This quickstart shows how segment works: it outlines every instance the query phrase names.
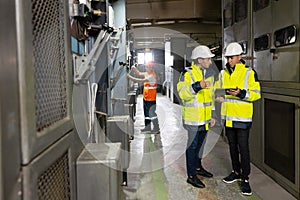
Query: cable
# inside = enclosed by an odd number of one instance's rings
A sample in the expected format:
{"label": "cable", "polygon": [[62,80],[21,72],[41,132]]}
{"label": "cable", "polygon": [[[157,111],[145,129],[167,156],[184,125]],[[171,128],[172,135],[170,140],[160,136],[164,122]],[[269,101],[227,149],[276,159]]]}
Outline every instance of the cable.
{"label": "cable", "polygon": [[92,134],[95,121],[95,107],[96,97],[98,86],[98,84],[96,83],[92,83],[91,87],[90,84],[90,83],[88,80],[88,87],[89,105],[89,125],[88,136],[88,140],[89,142],[93,142],[92,139]]}

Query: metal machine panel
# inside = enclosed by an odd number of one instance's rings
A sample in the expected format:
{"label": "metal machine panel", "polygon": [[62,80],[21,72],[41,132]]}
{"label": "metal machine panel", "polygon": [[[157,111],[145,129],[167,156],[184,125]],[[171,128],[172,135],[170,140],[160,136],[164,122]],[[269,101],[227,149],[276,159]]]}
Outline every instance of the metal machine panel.
{"label": "metal machine panel", "polygon": [[123,169],[127,169],[129,165],[130,155],[130,149],[129,140],[131,135],[133,135],[134,127],[129,115],[125,115],[123,116],[116,116],[108,117],[107,122],[107,131],[106,142],[120,142],[122,145],[122,155],[123,159],[122,166]]}
{"label": "metal machine panel", "polygon": [[[259,80],[271,80],[272,78],[271,74],[272,74],[271,62],[273,61],[271,55],[270,48],[265,50],[259,51],[254,51],[254,68],[258,74]],[[272,27],[271,23],[270,23],[272,19],[271,12],[271,8],[270,6],[263,9],[253,13],[253,26],[254,38],[257,38],[265,34],[268,34],[272,32]],[[269,41],[271,44],[271,39],[272,35],[270,35]]]}
{"label": "metal machine panel", "polygon": [[299,120],[300,115],[299,110],[299,104],[300,100],[299,97],[294,97],[282,95],[278,95],[263,93],[262,96],[262,110],[264,110],[263,119],[263,152],[263,166],[268,174],[286,188],[291,193],[296,196],[299,194],[299,159],[300,161],[299,152],[299,135]]}
{"label": "metal machine panel", "polygon": [[[293,25],[298,26],[299,24],[299,1],[293,0],[288,0],[286,1],[270,1],[269,6],[266,7],[253,13],[253,25],[254,39],[261,35],[270,33],[271,38],[270,39],[271,49],[262,51],[254,52],[255,62],[254,66],[258,73],[260,80],[282,81],[289,82],[299,82],[299,40],[297,36],[296,43],[291,45],[279,47],[275,47],[274,42],[274,32],[285,27]],[[286,15],[287,12],[290,15]],[[288,70],[288,73],[285,72]],[[299,36],[299,32],[297,35]]]}
{"label": "metal machine panel", "polygon": [[[118,28],[118,32],[113,34],[113,38],[118,37],[119,39],[111,42],[110,48],[110,52],[111,50],[110,59],[111,63],[108,69],[108,75],[111,79],[110,84],[109,84],[111,99],[108,98],[108,105],[114,104],[113,99],[126,99],[128,90],[127,86],[126,67],[119,66],[119,62],[126,62],[126,28],[124,29],[126,26],[126,11],[125,13],[126,8],[125,1],[113,1],[111,4],[114,10],[113,15],[114,13],[114,23],[116,28]],[[116,109],[120,108],[117,101],[116,104],[112,106],[113,111],[108,109],[108,115],[119,115],[123,113],[119,113]],[[115,79],[116,74],[119,74],[117,79]]]}
{"label": "metal machine panel", "polygon": [[98,200],[96,199],[109,200],[122,199],[122,193],[121,189],[122,179],[122,175],[120,171],[121,147],[121,143],[103,143],[99,144],[91,143],[86,145],[85,149],[81,153],[77,160],[77,199],[80,200]]}
{"label": "metal machine panel", "polygon": [[[237,23],[236,23],[232,26],[233,28],[234,36],[233,41],[230,42],[236,42],[247,41],[248,36],[249,34],[249,30],[250,30],[247,25],[248,23],[247,19],[249,18],[245,19]],[[248,50],[247,51],[248,53]]]}
{"label": "metal machine panel", "polygon": [[[223,24],[223,39],[224,49],[231,41],[241,42],[246,40],[248,44],[246,58],[244,54],[243,57],[247,62],[246,64],[254,68],[257,72],[261,85],[262,99],[254,103],[253,127],[251,128],[250,147],[253,153],[251,160],[266,173],[273,178],[297,198],[299,198],[300,193],[299,180],[299,108],[300,104],[299,97],[299,83],[300,79],[299,64],[300,55],[299,50],[300,38],[299,25],[299,0],[275,1],[254,0],[248,2],[248,18],[232,24],[229,23]],[[226,7],[226,3],[231,3],[235,4],[242,1],[223,0],[223,12]],[[237,15],[236,10],[232,12],[233,18]],[[222,20],[230,19],[230,12],[228,16]],[[287,166],[283,171],[282,166],[285,165]],[[223,65],[227,61],[223,58]],[[285,172],[289,168],[289,173]]]}
{"label": "metal machine panel", "polygon": [[16,1],[1,1],[0,12],[0,22],[1,26],[0,31],[0,60],[1,64],[0,73],[0,118],[0,189],[0,200],[17,200],[21,199],[19,192],[21,188],[20,182],[18,182],[20,174],[21,154],[20,139],[20,121],[19,92],[18,71],[17,48],[17,40],[16,36],[17,32],[16,27],[16,18],[17,12],[15,7],[16,5]]}
{"label": "metal machine panel", "polygon": [[263,151],[262,136],[262,105],[261,100],[259,100],[253,103],[253,125],[251,129],[250,128],[249,146],[251,154],[251,162],[257,165],[258,166],[262,165],[263,161],[263,157],[262,153]]}
{"label": "metal machine panel", "polygon": [[[125,104],[124,107],[125,105],[125,109],[127,112],[125,114],[130,116],[130,120],[132,121],[132,125],[134,120],[135,104]],[[133,139],[134,135],[134,129],[130,130],[129,132],[129,135],[130,139]],[[131,127],[133,128],[133,126]]]}
{"label": "metal machine panel", "polygon": [[20,88],[21,116],[22,154],[23,164],[27,164],[36,156],[65,134],[72,129],[71,111],[70,106],[71,92],[71,81],[70,77],[71,73],[70,40],[68,14],[68,1],[63,1],[55,0],[50,3],[45,1],[24,1],[18,2],[16,7],[17,19],[18,56]]}
{"label": "metal machine panel", "polygon": [[[253,66],[252,59],[252,41],[249,41],[249,37],[251,36],[251,31],[250,24],[252,16],[251,12],[249,12],[249,8],[251,4],[252,1],[242,1],[238,0],[240,1],[234,1],[233,5],[235,9],[235,11],[233,17],[234,24],[223,29],[223,39],[224,51],[230,42],[236,42],[240,43],[243,48],[244,52],[243,54],[243,58],[246,62],[247,65],[252,67]],[[232,3],[232,1],[230,0],[225,0],[223,6]],[[224,67],[227,61],[224,57],[223,60],[223,65]],[[236,9],[238,9],[238,13],[237,11]]]}
{"label": "metal machine panel", "polygon": [[129,114],[127,108],[128,107],[125,107],[126,102],[127,104],[127,98],[122,98],[116,99],[112,98],[111,100],[112,104],[113,114],[111,115],[127,115]]}
{"label": "metal machine panel", "polygon": [[178,92],[176,89],[177,85],[180,75],[180,73],[184,71],[184,69],[186,66],[185,58],[186,58],[187,41],[188,41],[186,37],[182,36],[174,36],[176,37],[171,37],[171,49],[170,47],[171,55],[174,57],[172,69],[173,67],[173,72],[171,76],[171,80],[172,84],[171,89],[171,95],[173,95],[173,102],[179,104],[180,102],[180,100]]}
{"label": "metal machine panel", "polygon": [[[295,82],[300,83],[299,66],[299,48],[300,44],[299,37],[299,30],[297,27],[297,35],[295,39],[294,37],[296,43],[289,45],[276,48],[274,46],[274,36],[273,41],[272,47],[274,47],[273,55],[272,72],[272,81],[278,81]],[[272,23],[273,33],[278,30],[292,25],[299,27],[300,20],[299,17],[299,1],[295,0],[288,0],[284,1],[271,1],[272,11]]]}
{"label": "metal machine panel", "polygon": [[253,66],[256,71],[258,75],[259,80],[266,81],[271,80],[272,78],[271,61],[272,58],[271,57],[270,49],[262,51],[258,52],[255,52],[254,55],[255,58],[253,62],[254,62],[254,64]]}
{"label": "metal machine panel", "polygon": [[76,150],[73,145],[74,145],[74,133],[70,132],[65,136],[58,141],[47,149],[33,160],[31,161],[29,165],[23,167],[22,171],[24,172],[23,191],[23,196],[24,200],[52,199],[56,199],[67,200],[75,199],[75,168],[72,164],[75,160],[77,156],[75,152]]}
{"label": "metal machine panel", "polygon": [[135,116],[136,112],[137,97],[137,90],[132,90],[134,91],[130,91],[128,94],[128,97],[129,101],[128,99],[129,104],[133,104],[133,116]]}
{"label": "metal machine panel", "polygon": [[[295,48],[295,44],[293,48],[298,49],[298,52],[293,52],[289,51],[288,47],[281,50],[283,50],[282,52],[279,48],[275,56],[279,56],[277,57],[279,58],[273,61],[272,69],[273,67],[272,74],[272,80],[275,81],[297,82],[299,82],[299,61],[300,63],[299,56],[299,46]],[[287,67],[289,72],[287,74]]]}

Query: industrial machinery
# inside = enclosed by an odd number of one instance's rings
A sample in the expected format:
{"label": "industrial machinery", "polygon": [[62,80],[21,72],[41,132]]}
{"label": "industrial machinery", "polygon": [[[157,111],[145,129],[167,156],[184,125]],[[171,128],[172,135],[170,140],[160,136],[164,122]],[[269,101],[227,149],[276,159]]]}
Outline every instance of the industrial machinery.
{"label": "industrial machinery", "polygon": [[300,198],[299,184],[300,170],[299,141],[300,131],[299,125],[300,87],[300,69],[299,65],[300,45],[299,38],[300,34],[299,27],[299,1],[295,0],[280,1],[264,0],[243,1],[241,0],[223,0],[223,44],[225,48],[231,41],[239,42],[242,46],[244,50],[244,58],[249,66],[256,70],[261,84],[262,99],[255,103],[253,126],[250,135],[250,142],[252,162],[279,183],[297,198]]}
{"label": "industrial machinery", "polygon": [[[126,63],[126,32],[125,1],[95,1],[91,0],[69,1],[25,1],[7,1],[1,5],[1,24],[5,25],[8,32],[1,28],[1,44],[9,48],[8,52],[1,47],[1,81],[5,80],[6,84],[1,84],[1,119],[0,123],[1,141],[0,199],[12,200],[21,199],[27,200],[44,199],[89,199],[79,193],[88,177],[84,176],[87,169],[92,168],[99,172],[93,177],[102,189],[97,191],[102,195],[109,194],[106,199],[118,199],[122,194],[121,184],[123,181],[122,170],[128,168],[128,157],[125,162],[121,153],[124,149],[129,152],[128,142],[118,143],[119,139],[109,141],[104,138],[115,128],[107,124],[107,118],[116,116],[113,99],[125,99],[128,105],[129,101],[127,86],[126,67],[119,65],[121,61]],[[132,120],[126,121],[128,138],[132,138],[133,133]],[[130,112],[126,110],[116,115],[131,119]],[[102,166],[106,161],[103,157],[112,159],[111,165]],[[89,158],[89,151],[98,152]],[[4,89],[4,85],[9,83],[10,87]],[[95,150],[91,147],[100,148]],[[85,162],[90,159],[94,161]]]}
{"label": "industrial machinery", "polygon": [[86,145],[85,149],[82,151],[77,160],[77,184],[78,182],[77,191],[77,198],[80,199],[99,199],[99,198],[108,200],[111,199],[122,199],[123,194],[120,186],[122,183],[121,169],[121,165],[120,161],[122,160],[121,153],[121,143],[102,143],[98,144],[94,143],[91,143]]}

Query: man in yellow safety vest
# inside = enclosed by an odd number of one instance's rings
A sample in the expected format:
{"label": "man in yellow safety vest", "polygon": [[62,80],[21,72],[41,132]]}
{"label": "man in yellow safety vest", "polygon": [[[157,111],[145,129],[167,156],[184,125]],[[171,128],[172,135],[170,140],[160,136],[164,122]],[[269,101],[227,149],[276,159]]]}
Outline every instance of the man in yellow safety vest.
{"label": "man in yellow safety vest", "polygon": [[226,49],[225,54],[227,61],[226,67],[220,72],[218,81],[215,86],[217,88],[221,88],[225,90],[225,97],[216,97],[222,102],[221,116],[225,124],[225,132],[228,139],[230,153],[233,171],[228,176],[223,179],[223,182],[227,183],[231,183],[242,179],[241,185],[242,195],[251,195],[252,193],[249,182],[250,166],[250,157],[248,140],[249,138],[249,132],[252,124],[253,106],[253,102],[261,98],[260,89],[260,84],[258,80],[256,72],[250,67],[246,66],[242,58],[243,49],[239,43],[233,42],[228,45]]}
{"label": "man in yellow safety vest", "polygon": [[205,184],[196,176],[199,175],[209,178],[213,176],[213,174],[205,170],[202,165],[202,157],[205,140],[209,126],[209,124],[214,125],[215,121],[212,117],[213,101],[212,94],[213,96],[214,75],[217,73],[210,67],[212,63],[211,59],[214,55],[207,46],[200,45],[193,49],[191,59],[193,60],[192,65],[183,72],[177,85],[177,90],[182,103],[182,114],[183,126],[188,132],[188,138],[186,152],[186,164],[188,179],[187,177],[187,182],[195,187],[204,188]]}

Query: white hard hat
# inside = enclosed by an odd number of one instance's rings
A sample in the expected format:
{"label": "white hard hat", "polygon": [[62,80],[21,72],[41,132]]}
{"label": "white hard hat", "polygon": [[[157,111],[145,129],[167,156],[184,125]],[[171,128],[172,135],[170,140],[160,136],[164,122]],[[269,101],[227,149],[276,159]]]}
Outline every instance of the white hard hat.
{"label": "white hard hat", "polygon": [[215,56],[215,55],[211,53],[210,49],[206,46],[202,45],[201,45],[197,46],[197,47],[193,49],[191,57],[191,59],[204,58],[210,58]]}
{"label": "white hard hat", "polygon": [[225,52],[225,56],[230,56],[241,55],[243,52],[242,46],[238,43],[236,42],[232,42],[234,43],[230,43],[227,47]]}

